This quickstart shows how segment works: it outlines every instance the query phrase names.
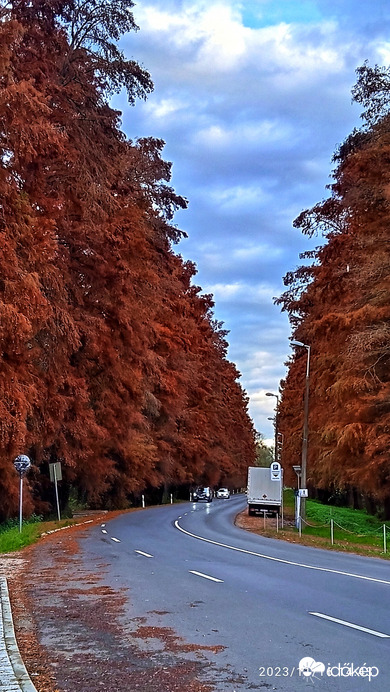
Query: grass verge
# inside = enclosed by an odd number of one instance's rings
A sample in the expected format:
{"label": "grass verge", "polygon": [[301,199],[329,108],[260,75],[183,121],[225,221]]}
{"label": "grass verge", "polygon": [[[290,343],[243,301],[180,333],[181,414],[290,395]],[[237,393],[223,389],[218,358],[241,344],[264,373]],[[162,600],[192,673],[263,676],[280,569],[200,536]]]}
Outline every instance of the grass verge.
{"label": "grass verge", "polygon": [[[383,526],[384,522],[362,510],[356,510],[344,507],[337,507],[326,505],[314,500],[306,500],[306,526],[304,523],[301,537],[294,524],[295,506],[294,490],[285,488],[284,495],[284,528],[277,531],[276,520],[267,518],[264,525],[263,517],[246,517],[244,512],[237,523],[248,530],[270,537],[326,549],[353,553],[390,559],[390,522],[386,522],[386,553],[385,551]],[[333,520],[333,545],[331,538],[331,520]]]}
{"label": "grass verge", "polygon": [[17,551],[25,547],[38,541],[41,535],[47,531],[71,525],[75,523],[73,520],[53,521],[42,521],[40,517],[33,517],[23,523],[21,533],[19,530],[19,525],[18,521],[10,521],[0,526],[0,553],[8,553]]}

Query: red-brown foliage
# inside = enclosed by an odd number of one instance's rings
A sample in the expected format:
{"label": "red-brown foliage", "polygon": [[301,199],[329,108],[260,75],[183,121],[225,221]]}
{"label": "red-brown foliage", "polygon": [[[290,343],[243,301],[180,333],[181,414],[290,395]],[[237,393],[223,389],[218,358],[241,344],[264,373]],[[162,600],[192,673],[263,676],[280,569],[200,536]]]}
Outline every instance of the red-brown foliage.
{"label": "red-brown foliage", "polygon": [[[71,3],[62,0],[16,1],[9,3],[0,26],[0,184],[1,216],[0,338],[1,348],[0,392],[0,502],[2,518],[10,515],[17,506],[18,481],[11,462],[18,453],[26,453],[32,458],[25,509],[45,510],[52,502],[52,490],[48,478],[48,462],[60,460],[63,464],[63,503],[71,488],[94,505],[122,506],[146,488],[177,486],[199,482],[242,482],[255,453],[253,429],[235,366],[227,361],[224,334],[212,318],[212,300],[192,284],[195,268],[174,253],[171,246],[182,234],[172,223],[174,211],[187,203],[169,187],[170,165],[161,159],[162,141],[149,138],[129,143],[119,128],[119,114],[109,107],[104,94],[125,84],[131,102],[151,90],[150,76],[135,63],[126,61],[110,40],[118,38],[110,25],[109,11],[118,11],[117,33],[135,26],[122,1]],[[81,10],[103,11],[103,32],[97,45],[89,33],[84,45],[77,30]]]}

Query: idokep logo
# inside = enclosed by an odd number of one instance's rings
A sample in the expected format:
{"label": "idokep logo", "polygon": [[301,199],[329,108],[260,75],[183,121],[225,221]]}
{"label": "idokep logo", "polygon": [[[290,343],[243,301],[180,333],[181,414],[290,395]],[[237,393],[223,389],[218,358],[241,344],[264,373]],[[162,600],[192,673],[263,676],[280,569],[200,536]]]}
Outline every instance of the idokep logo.
{"label": "idokep logo", "polygon": [[320,662],[316,662],[313,658],[309,657],[305,657],[300,660],[298,667],[299,671],[299,675],[303,675],[306,679],[310,679],[313,683],[315,678],[319,679],[319,676],[323,675],[325,671],[325,667],[324,663]]}
{"label": "idokep logo", "polygon": [[380,674],[377,666],[357,665],[352,663],[348,663],[333,665],[329,664],[326,667],[323,662],[318,662],[314,659],[310,657],[303,657],[298,664],[299,675],[303,677],[314,684],[314,680],[321,678],[324,674],[328,677],[337,677],[346,678],[350,677],[367,678],[369,682]]}

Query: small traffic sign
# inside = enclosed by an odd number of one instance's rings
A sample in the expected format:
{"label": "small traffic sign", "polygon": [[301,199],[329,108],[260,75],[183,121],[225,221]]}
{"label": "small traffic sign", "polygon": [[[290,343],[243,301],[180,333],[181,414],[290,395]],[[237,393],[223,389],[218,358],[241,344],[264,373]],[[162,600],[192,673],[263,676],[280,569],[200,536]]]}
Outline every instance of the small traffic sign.
{"label": "small traffic sign", "polygon": [[25,475],[25,474],[31,466],[31,462],[28,456],[23,454],[22,455],[18,455],[15,459],[13,463],[14,463],[15,468],[20,475],[21,476]]}
{"label": "small traffic sign", "polygon": [[29,469],[31,465],[30,459],[27,455],[21,454],[16,457],[13,462],[15,469],[19,473],[20,481],[19,506],[19,532],[22,533],[23,509],[23,478]]}
{"label": "small traffic sign", "polygon": [[280,481],[281,479],[281,465],[277,462],[273,462],[271,465],[271,480],[276,481]]}
{"label": "small traffic sign", "polygon": [[54,463],[49,463],[49,470],[50,480],[51,482],[60,481],[62,480],[62,473],[61,462],[56,462]]}

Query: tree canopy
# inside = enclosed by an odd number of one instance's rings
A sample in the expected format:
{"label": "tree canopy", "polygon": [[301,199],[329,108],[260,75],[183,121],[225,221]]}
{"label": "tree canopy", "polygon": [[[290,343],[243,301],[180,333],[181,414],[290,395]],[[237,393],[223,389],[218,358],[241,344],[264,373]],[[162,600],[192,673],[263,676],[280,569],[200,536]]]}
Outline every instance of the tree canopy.
{"label": "tree canopy", "polygon": [[131,10],[133,3],[122,1],[16,0],[3,4],[0,26],[0,266],[0,362],[0,517],[7,517],[17,509],[18,480],[11,461],[20,453],[28,453],[33,463],[25,495],[25,510],[47,511],[53,503],[53,491],[49,481],[48,464],[57,460],[63,463],[62,503],[72,491],[94,506],[121,507],[147,489],[185,486],[194,483],[243,483],[248,465],[254,460],[254,430],[248,414],[248,401],[235,366],[227,360],[226,331],[213,319],[213,300],[194,284],[195,266],[174,253],[172,245],[184,234],[173,222],[174,212],[188,203],[169,186],[171,165],[161,158],[164,142],[150,137],[130,142],[120,129],[120,114],[108,105],[110,91],[125,87],[131,103],[146,96],[153,86],[148,73],[134,61],[127,61],[115,45],[122,33],[137,29]]}

